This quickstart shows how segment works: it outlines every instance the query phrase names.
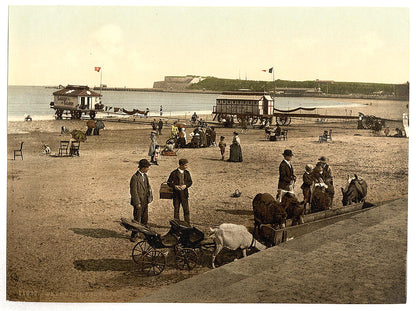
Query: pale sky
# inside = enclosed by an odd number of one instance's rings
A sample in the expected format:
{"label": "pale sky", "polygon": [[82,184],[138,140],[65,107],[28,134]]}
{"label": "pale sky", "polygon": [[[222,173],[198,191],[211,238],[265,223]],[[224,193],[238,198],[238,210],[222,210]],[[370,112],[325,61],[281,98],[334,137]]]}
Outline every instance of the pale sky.
{"label": "pale sky", "polygon": [[152,87],[154,81],[163,80],[166,75],[195,75],[256,80],[271,80],[273,76],[261,70],[275,67],[274,79],[295,80],[327,80],[359,82],[402,83],[409,81],[409,8],[373,7],[314,7],[159,7],[119,6],[9,6],[9,85],[48,85],[85,84],[90,86],[99,85],[101,75],[93,70],[95,66],[102,66],[102,83],[112,86],[126,87]]}

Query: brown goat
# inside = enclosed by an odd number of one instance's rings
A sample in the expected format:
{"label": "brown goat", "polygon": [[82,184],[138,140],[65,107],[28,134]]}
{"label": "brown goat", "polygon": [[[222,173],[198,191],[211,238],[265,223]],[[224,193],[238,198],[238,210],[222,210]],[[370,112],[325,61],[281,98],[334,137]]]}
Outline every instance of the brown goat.
{"label": "brown goat", "polygon": [[291,227],[292,226],[305,223],[303,217],[305,214],[306,209],[303,201],[301,202],[298,200],[294,194],[286,193],[282,199],[282,203],[284,203],[284,207],[287,214],[287,219],[292,219]]}
{"label": "brown goat", "polygon": [[280,205],[271,194],[267,193],[260,193],[255,196],[252,203],[254,215],[254,232],[259,229],[261,224],[270,224],[276,226],[282,226],[286,219],[287,215],[282,203]]}
{"label": "brown goat", "polygon": [[268,193],[260,193],[255,196],[252,203],[254,215],[254,232],[259,229],[261,224],[269,224],[275,227],[284,227],[285,225],[286,219],[292,219],[292,225],[303,224],[303,217],[305,213],[303,202],[299,202],[295,195],[287,193],[282,197],[282,202],[280,203],[274,199],[272,195]]}

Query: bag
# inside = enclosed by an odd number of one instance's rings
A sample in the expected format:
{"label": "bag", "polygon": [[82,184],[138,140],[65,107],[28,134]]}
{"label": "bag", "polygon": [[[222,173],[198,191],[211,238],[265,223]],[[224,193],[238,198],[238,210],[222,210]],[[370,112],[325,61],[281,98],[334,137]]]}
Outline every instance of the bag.
{"label": "bag", "polygon": [[163,182],[160,187],[160,199],[172,199],[173,197],[173,190],[172,188],[168,186],[167,182]]}

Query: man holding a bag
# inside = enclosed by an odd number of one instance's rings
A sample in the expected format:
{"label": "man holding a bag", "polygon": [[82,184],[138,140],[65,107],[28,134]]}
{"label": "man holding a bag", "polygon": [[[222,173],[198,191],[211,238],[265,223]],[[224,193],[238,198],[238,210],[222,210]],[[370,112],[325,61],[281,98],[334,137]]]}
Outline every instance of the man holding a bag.
{"label": "man holding a bag", "polygon": [[167,182],[168,186],[173,189],[173,197],[174,215],[174,219],[179,220],[180,209],[180,205],[182,205],[184,216],[184,220],[190,225],[190,215],[188,198],[189,196],[188,188],[192,186],[192,179],[190,174],[187,169],[188,159],[180,159],[178,168],[171,172]]}

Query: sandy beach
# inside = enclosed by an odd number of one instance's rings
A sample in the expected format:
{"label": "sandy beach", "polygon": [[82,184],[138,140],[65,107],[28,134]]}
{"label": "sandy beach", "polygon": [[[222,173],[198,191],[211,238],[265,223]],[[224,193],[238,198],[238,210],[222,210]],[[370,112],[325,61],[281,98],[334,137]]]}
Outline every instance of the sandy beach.
{"label": "sandy beach", "polygon": [[[134,245],[129,239],[129,233],[120,224],[120,217],[132,218],[129,189],[130,177],[136,172],[138,161],[147,157],[151,127],[147,124],[129,124],[105,121],[106,128],[97,136],[91,136],[81,145],[79,157],[55,157],[61,140],[69,139],[70,135],[60,134],[61,126],[86,131],[85,120],[59,120],[35,121],[30,122],[8,122],[7,229],[7,299],[21,301],[126,302],[210,269],[206,256],[198,267],[190,272],[177,270],[173,262],[169,262],[167,270],[157,277],[147,277],[139,272],[130,255]],[[253,225],[252,201],[256,194],[268,192],[275,195],[277,190],[278,168],[284,148],[294,152],[293,167],[298,179],[295,189],[298,198],[302,199],[301,180],[305,164],[315,164],[321,155],[328,157],[335,179],[334,207],[341,207],[341,188],[346,186],[347,176],[356,174],[364,178],[369,186],[367,200],[373,204],[408,196],[408,139],[375,134],[370,130],[358,130],[356,121],[328,120],[322,124],[310,119],[295,118],[288,128],[288,141],[266,141],[264,130],[249,128],[247,133],[240,133],[243,163],[222,162],[218,147],[179,150],[178,156],[162,157],[159,166],[151,166],[148,175],[155,199],[149,208],[149,226],[162,234],[169,230],[169,220],[173,218],[172,201],[159,199],[159,187],[176,167],[180,158],[187,158],[194,183],[190,189],[191,222],[207,234],[212,226],[227,222],[245,225],[251,230]],[[356,100],[361,106],[346,108],[320,108],[317,113],[356,116],[358,112],[398,121],[387,121],[389,129],[402,128],[401,115],[408,112],[407,101]],[[221,135],[226,137],[228,155],[234,129],[217,127],[217,141]],[[331,128],[333,132],[333,141],[318,144],[318,136]],[[166,126],[157,140],[163,146],[170,135],[170,126]],[[13,160],[13,150],[18,148],[23,140],[23,159]],[[225,252],[218,257],[218,265],[223,264],[230,260]],[[50,146],[53,155],[41,155],[44,143]],[[231,195],[238,188],[242,193],[241,197],[235,199]],[[203,116],[209,121],[211,116]]]}

